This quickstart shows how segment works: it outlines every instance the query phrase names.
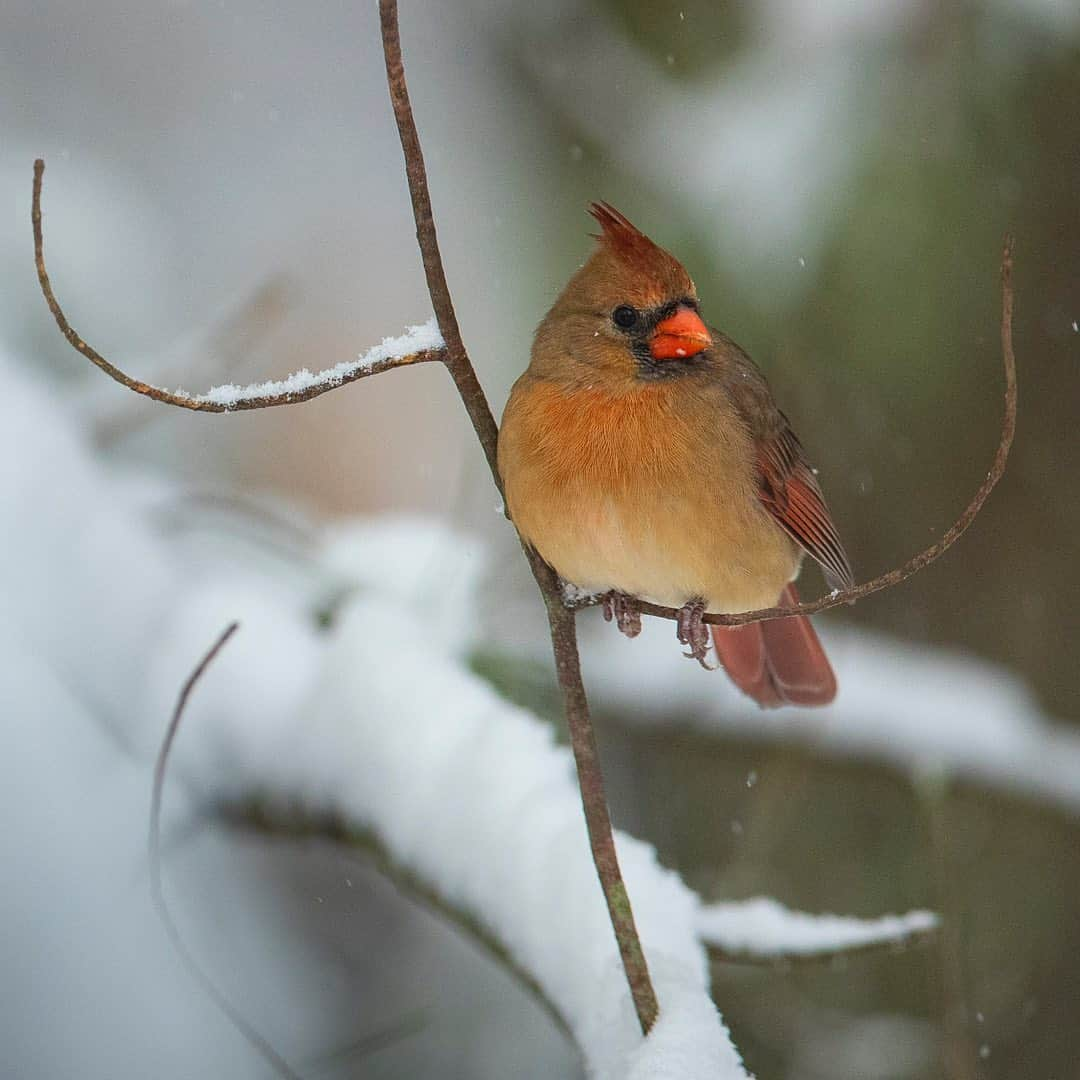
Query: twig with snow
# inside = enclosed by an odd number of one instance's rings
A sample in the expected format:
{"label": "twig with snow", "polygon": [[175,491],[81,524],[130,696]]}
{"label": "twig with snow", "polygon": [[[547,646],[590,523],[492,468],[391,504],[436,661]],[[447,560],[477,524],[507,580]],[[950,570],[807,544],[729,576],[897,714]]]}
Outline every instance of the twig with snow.
{"label": "twig with snow", "polygon": [[863,919],[829,914],[817,915],[789,910],[773,898],[759,897],[750,900],[706,905],[699,912],[697,922],[699,934],[714,959],[727,962],[774,965],[803,961],[829,961],[842,956],[884,948],[900,948],[925,942],[937,933],[941,921],[935,913],[922,910],[870,919]]}
{"label": "twig with snow", "polygon": [[37,273],[41,290],[57,325],[72,347],[112,378],[131,390],[161,403],[194,411],[220,413],[298,404],[357,380],[396,368],[427,362],[448,360],[442,339],[433,321],[411,328],[401,337],[387,339],[357,359],[314,373],[305,369],[278,381],[270,381],[243,387],[231,384],[215,387],[203,394],[194,395],[184,390],[171,391],[134,378],[110,362],[80,336],[69,323],[54,293],[45,263],[41,203],[44,161],[35,160],[32,202],[32,223]]}
{"label": "twig with snow", "polygon": [[394,338],[389,337],[353,361],[346,361],[315,373],[303,368],[281,380],[274,380],[243,386],[232,384],[219,385],[202,394],[192,396],[182,389],[172,392],[176,398],[192,402],[196,406],[220,406],[222,411],[263,408],[273,405],[295,404],[339,387],[349,382],[393,368],[442,359],[443,342],[433,319],[423,324],[409,327],[404,335]]}

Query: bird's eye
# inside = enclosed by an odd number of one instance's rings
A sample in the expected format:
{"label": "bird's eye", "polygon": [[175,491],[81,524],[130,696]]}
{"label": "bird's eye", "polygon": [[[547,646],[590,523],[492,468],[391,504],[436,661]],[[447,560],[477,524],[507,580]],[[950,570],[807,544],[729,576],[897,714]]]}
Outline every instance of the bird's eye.
{"label": "bird's eye", "polygon": [[637,323],[639,315],[638,311],[633,307],[626,305],[621,305],[612,312],[612,318],[615,325],[623,329],[630,329]]}

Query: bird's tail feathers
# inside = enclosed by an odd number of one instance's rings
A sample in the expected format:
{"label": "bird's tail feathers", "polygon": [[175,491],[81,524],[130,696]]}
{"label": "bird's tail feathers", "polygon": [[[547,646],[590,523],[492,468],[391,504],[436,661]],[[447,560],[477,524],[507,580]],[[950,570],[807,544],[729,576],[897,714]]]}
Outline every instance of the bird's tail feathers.
{"label": "bird's tail feathers", "polygon": [[[835,675],[809,617],[795,616],[733,627],[711,626],[711,631],[719,660],[736,686],[765,709],[786,704],[816,706],[828,704],[835,698],[837,687]],[[786,606],[798,603],[798,595],[794,585],[789,583],[781,595],[779,605]]]}

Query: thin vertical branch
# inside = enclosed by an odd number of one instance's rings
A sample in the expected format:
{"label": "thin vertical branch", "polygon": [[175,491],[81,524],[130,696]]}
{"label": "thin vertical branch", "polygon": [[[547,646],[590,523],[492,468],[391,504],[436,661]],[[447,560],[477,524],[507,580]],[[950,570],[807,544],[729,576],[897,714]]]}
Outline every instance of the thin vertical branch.
{"label": "thin vertical branch", "polygon": [[148,850],[152,887],[155,897],[161,897],[160,854],[160,818],[165,776],[169,757],[189,696],[205,671],[239,628],[239,623],[234,621],[228,625],[188,677],[182,687],[160,747],[154,770],[148,840]]}
{"label": "thin vertical branch", "polygon": [[502,486],[497,464],[498,428],[463,343],[441,258],[430,199],[423,153],[413,116],[403,67],[396,2],[380,1],[380,17],[383,46],[389,92],[402,147],[417,236],[429,292],[438,325],[447,348],[446,365],[454,380],[484,452],[496,486],[501,492]]}
{"label": "thin vertical branch", "polygon": [[556,598],[547,603],[558,681],[562,694],[572,748],[575,759],[591,851],[602,886],[625,972],[643,1032],[647,1034],[658,1016],[658,1005],[637,931],[629,897],[621,875],[611,827],[599,754],[582,679],[576,635],[576,616]]}
{"label": "thin vertical branch", "polygon": [[[658,1016],[658,1006],[617,858],[601,767],[582,680],[576,638],[575,614],[564,606],[555,573],[527,546],[524,550],[547,607],[558,677],[577,771],[593,860],[603,891],[642,1032],[648,1033]],[[446,362],[479,439],[498,489],[502,489],[497,463],[498,429],[461,338],[438,247],[422,151],[408,95],[401,52],[396,0],[379,0],[382,38],[390,96],[402,145],[417,234],[431,300],[447,350]]]}
{"label": "thin vertical branch", "polygon": [[169,755],[177,734],[189,696],[204,673],[239,627],[234,621],[220,635],[183,684],[159,751],[154,772],[148,838],[148,852],[151,893],[153,902],[172,946],[189,974],[202,988],[237,1030],[277,1074],[287,1080],[303,1080],[300,1076],[217,986],[186,945],[167,904],[162,883],[160,849],[160,822],[163,793]]}

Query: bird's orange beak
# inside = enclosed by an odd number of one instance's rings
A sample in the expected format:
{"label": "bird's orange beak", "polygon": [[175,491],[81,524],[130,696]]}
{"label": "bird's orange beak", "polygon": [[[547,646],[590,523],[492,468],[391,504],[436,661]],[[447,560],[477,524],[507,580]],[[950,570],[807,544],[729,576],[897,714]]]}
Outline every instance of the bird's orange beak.
{"label": "bird's orange beak", "polygon": [[695,356],[712,344],[712,338],[700,317],[692,308],[684,305],[678,308],[675,313],[657,324],[650,342],[650,351],[654,360],[684,359]]}

